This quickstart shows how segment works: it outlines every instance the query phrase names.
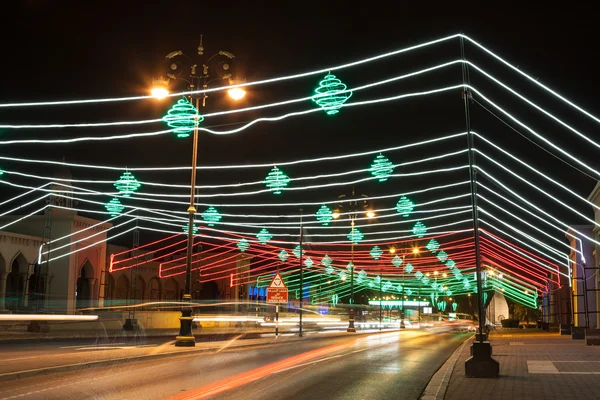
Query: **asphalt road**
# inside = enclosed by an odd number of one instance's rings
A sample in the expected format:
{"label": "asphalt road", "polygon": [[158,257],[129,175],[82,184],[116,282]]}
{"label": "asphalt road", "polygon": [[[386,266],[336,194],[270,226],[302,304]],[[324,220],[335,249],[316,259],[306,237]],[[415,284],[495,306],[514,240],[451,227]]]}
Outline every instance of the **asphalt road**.
{"label": "asphalt road", "polygon": [[347,336],[317,340],[308,337],[303,341],[277,343],[236,349],[224,347],[207,353],[180,355],[153,360],[126,362],[115,365],[81,369],[76,371],[44,375],[0,383],[0,399],[165,399],[199,399],[203,398],[234,399],[417,399],[433,374],[452,352],[469,334],[453,333],[434,334],[417,330],[358,336]]}

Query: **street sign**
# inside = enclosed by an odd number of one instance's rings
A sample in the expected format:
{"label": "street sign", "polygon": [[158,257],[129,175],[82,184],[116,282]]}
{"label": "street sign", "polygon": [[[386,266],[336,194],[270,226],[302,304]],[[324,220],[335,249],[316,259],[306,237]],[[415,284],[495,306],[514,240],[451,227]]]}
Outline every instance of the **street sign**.
{"label": "street sign", "polygon": [[267,303],[288,303],[288,290],[279,273],[277,273],[270,284],[267,289]]}

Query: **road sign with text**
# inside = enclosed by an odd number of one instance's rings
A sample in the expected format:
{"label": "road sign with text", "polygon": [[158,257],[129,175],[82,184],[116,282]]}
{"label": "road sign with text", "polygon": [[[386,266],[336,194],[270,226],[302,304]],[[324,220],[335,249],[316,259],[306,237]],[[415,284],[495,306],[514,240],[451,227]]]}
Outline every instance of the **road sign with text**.
{"label": "road sign with text", "polygon": [[288,303],[288,290],[279,273],[277,273],[271,282],[267,289],[267,303]]}

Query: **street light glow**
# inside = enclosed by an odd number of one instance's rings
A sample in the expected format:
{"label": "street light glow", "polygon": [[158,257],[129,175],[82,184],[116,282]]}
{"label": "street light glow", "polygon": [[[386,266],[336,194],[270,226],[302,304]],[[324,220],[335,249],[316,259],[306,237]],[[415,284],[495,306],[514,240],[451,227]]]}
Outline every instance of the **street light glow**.
{"label": "street light glow", "polygon": [[334,210],[332,214],[332,218],[334,219],[338,219],[340,216],[339,210]]}
{"label": "street light glow", "polygon": [[413,254],[419,254],[419,249],[418,247],[414,247],[412,250]]}
{"label": "street light glow", "polygon": [[229,97],[236,101],[240,100],[245,96],[246,92],[246,91],[241,88],[237,87],[238,88],[233,88],[228,90],[228,93]]}
{"label": "street light glow", "polygon": [[366,214],[368,218],[372,218],[375,217],[375,213],[373,211],[369,210]]}
{"label": "street light glow", "polygon": [[151,95],[155,98],[159,100],[160,100],[168,96],[169,92],[165,87],[161,87],[157,86],[158,87],[153,87],[151,90]]}

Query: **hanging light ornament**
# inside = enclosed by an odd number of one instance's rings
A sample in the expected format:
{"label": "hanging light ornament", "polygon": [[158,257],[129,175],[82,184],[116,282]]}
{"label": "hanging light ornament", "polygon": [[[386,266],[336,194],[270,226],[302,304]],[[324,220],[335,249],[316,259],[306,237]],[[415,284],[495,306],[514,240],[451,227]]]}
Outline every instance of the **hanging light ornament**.
{"label": "hanging light ornament", "polygon": [[245,252],[250,246],[250,245],[246,239],[242,239],[238,241],[237,246],[241,252]]}
{"label": "hanging light ornament", "polygon": [[351,232],[347,235],[347,239],[355,244],[357,244],[364,238],[364,234],[361,232],[356,228],[355,228],[351,230]]}
{"label": "hanging light ornament", "polygon": [[346,280],[347,275],[345,271],[340,271],[338,275],[340,280],[342,280],[342,281]]}
{"label": "hanging light ornament", "polygon": [[[187,234],[189,233],[189,223],[182,227],[183,232]],[[197,232],[199,228],[197,226],[193,225],[192,229],[192,233],[194,236]]]}
{"label": "hanging light ornament", "polygon": [[202,122],[204,118],[193,105],[189,102],[187,98],[182,98],[176,102],[162,119],[178,138],[184,138],[189,137],[194,130],[194,128]]}
{"label": "hanging light ornament", "polygon": [[415,235],[419,238],[421,238],[426,234],[427,230],[427,228],[422,222],[418,221],[413,227],[412,231],[414,235]]}
{"label": "hanging light ornament", "polygon": [[437,255],[438,260],[443,263],[444,262],[448,259],[448,254],[443,250],[441,250]]}
{"label": "hanging light ornament", "polygon": [[414,269],[414,268],[411,263],[409,263],[404,267],[404,271],[407,273],[411,273]]}
{"label": "hanging light ornament", "polygon": [[383,252],[379,247],[380,246],[375,246],[371,249],[370,254],[373,258],[373,259],[377,260],[382,256]]}
{"label": "hanging light ornament", "polygon": [[279,167],[274,166],[265,178],[264,183],[267,187],[267,188],[271,189],[272,193],[277,195],[282,193],[282,189],[288,186],[290,179],[285,173],[278,168]]}
{"label": "hanging light ornament", "polygon": [[367,277],[367,273],[363,270],[362,270],[358,273],[358,277],[357,279],[359,283],[360,283],[366,279]]}
{"label": "hanging light ornament", "polygon": [[452,268],[456,266],[455,261],[452,260],[448,260],[446,263],[446,265],[448,268]]}
{"label": "hanging light ornament", "polygon": [[[296,258],[300,258],[300,245],[297,245],[293,250],[292,252]],[[305,253],[305,250],[302,250],[302,255],[306,254]]]}
{"label": "hanging light ornament", "polygon": [[124,207],[120,202],[118,198],[112,198],[105,206],[106,210],[109,212],[111,217],[115,217],[119,215],[124,209]]}
{"label": "hanging light ornament", "polygon": [[391,261],[393,265],[397,268],[401,266],[403,262],[402,258],[397,255]]}
{"label": "hanging light ornament", "polygon": [[328,206],[324,205],[322,205],[316,213],[315,215],[316,215],[317,220],[321,222],[323,226],[325,226],[329,225],[329,223],[333,218],[333,214],[331,210]]}
{"label": "hanging light ornament", "polygon": [[426,244],[426,248],[432,253],[433,253],[437,252],[440,246],[437,240],[435,239],[430,239],[428,243]]}
{"label": "hanging light ornament", "polygon": [[452,309],[455,313],[456,312],[458,305],[456,302],[453,302],[452,305]]}
{"label": "hanging light ornament", "polygon": [[334,269],[333,267],[329,265],[330,266],[326,266],[325,271],[328,274],[332,274],[334,273]]}
{"label": "hanging light ornament", "polygon": [[286,262],[286,261],[289,257],[289,255],[285,250],[281,250],[279,254],[278,253],[278,257],[281,261],[282,262]]}
{"label": "hanging light ornament", "polygon": [[258,240],[261,244],[266,244],[272,237],[272,236],[269,231],[265,228],[263,228],[256,236]]}
{"label": "hanging light ornament", "polygon": [[333,115],[339,112],[339,110],[347,100],[351,97],[352,93],[351,91],[346,91],[347,87],[344,83],[329,72],[319,83],[319,85],[315,90],[315,94],[312,100],[329,115]]}
{"label": "hanging light ornament", "polygon": [[386,157],[381,153],[376,156],[371,166],[370,171],[373,176],[377,178],[379,182],[383,182],[387,180],[389,176],[393,173],[394,169],[393,163]]}
{"label": "hanging light ornament", "polygon": [[405,196],[401,196],[396,206],[396,211],[404,217],[408,217],[410,215],[414,208],[414,203],[409,199]]}
{"label": "hanging light ornament", "polygon": [[326,254],[321,261],[324,266],[329,267],[331,265],[332,261],[332,259]]}
{"label": "hanging light ornament", "polygon": [[125,197],[129,197],[131,195],[141,187],[141,185],[133,175],[129,171],[125,171],[118,180],[114,182],[113,186],[117,189],[120,194]]}
{"label": "hanging light ornament", "polygon": [[217,223],[221,220],[222,216],[221,215],[215,207],[211,206],[209,208],[204,211],[201,215],[203,219],[207,223],[209,227],[213,227],[215,223]]}
{"label": "hanging light ornament", "polygon": [[309,257],[307,257],[304,262],[304,265],[308,268],[312,267],[313,263],[314,264],[311,258]]}

